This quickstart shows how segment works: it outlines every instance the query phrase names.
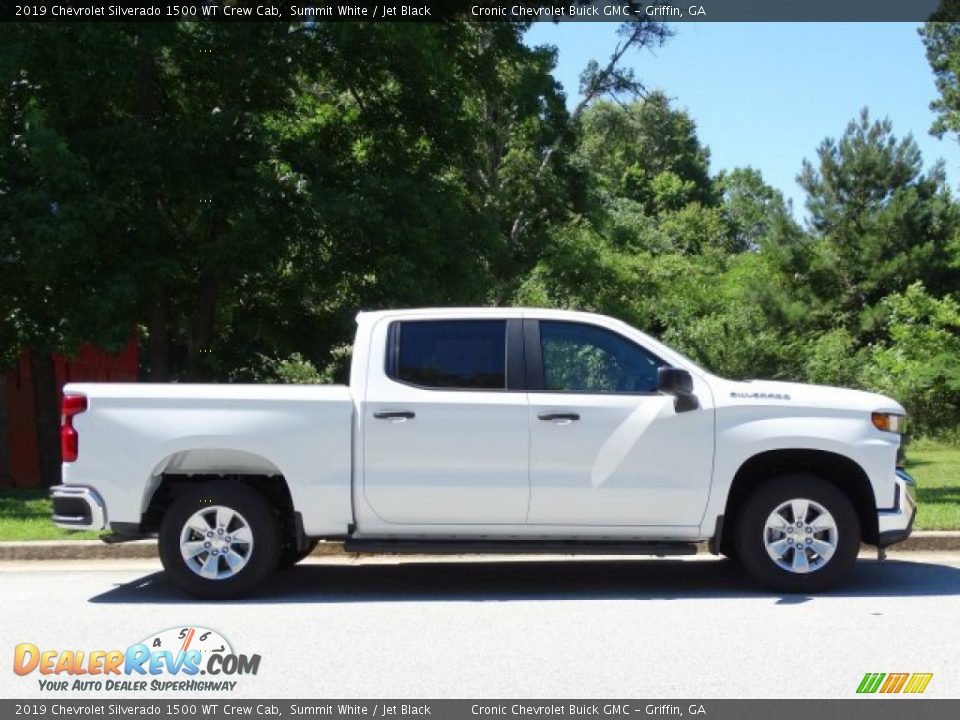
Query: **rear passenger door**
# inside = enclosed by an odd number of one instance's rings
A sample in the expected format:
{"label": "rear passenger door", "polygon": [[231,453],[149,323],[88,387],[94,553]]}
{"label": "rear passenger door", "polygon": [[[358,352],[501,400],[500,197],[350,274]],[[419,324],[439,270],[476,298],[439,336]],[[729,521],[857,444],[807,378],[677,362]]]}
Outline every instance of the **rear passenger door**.
{"label": "rear passenger door", "polygon": [[527,397],[523,389],[522,324],[520,319],[467,319],[393,320],[386,330],[386,351],[382,369],[371,367],[363,410],[364,498],[381,521],[398,524],[487,525],[524,523],[529,501],[528,460],[529,439]]}

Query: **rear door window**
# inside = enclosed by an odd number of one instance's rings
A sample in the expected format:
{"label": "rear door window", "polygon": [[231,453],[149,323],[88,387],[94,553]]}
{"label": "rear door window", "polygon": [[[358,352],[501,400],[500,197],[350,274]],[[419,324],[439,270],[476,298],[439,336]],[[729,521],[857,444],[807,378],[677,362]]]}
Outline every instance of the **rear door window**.
{"label": "rear door window", "polygon": [[507,387],[507,361],[506,320],[433,320],[427,321],[404,321],[396,323],[391,329],[394,340],[394,355],[388,362],[387,373],[395,380],[423,387],[437,389],[470,389],[503,390]]}

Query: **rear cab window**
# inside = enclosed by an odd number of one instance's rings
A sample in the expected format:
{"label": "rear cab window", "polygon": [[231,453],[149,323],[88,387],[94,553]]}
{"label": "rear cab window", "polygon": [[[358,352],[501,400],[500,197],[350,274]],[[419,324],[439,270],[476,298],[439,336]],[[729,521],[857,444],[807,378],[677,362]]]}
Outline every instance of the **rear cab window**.
{"label": "rear cab window", "polygon": [[430,320],[396,321],[389,328],[386,374],[392,379],[407,384],[430,389],[503,390],[507,389],[507,321],[500,319],[487,320]]}

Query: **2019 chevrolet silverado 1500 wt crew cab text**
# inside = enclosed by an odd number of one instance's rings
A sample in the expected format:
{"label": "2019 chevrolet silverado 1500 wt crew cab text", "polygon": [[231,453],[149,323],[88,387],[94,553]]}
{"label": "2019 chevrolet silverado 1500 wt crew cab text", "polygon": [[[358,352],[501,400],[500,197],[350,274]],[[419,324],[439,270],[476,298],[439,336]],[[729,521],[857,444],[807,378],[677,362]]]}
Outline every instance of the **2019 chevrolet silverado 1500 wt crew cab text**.
{"label": "2019 chevrolet silverado 1500 wt crew cab text", "polygon": [[68,384],[63,391],[63,484],[53,488],[54,520],[61,528],[110,529],[120,536],[158,536],[161,561],[172,580],[191,594],[217,599],[251,590],[275,568],[294,564],[320,539],[343,539],[348,549],[404,552],[544,552],[665,555],[694,553],[697,541],[709,540],[711,550],[737,558],[756,579],[777,590],[805,592],[826,588],[842,578],[854,564],[861,541],[884,547],[908,537],[916,508],[914,482],[896,466],[905,409],[887,397],[853,390],[765,381],[735,382],[714,376],[673,350],[617,320],[592,314],[534,309],[428,309],[359,313],[349,386],[134,384]]}

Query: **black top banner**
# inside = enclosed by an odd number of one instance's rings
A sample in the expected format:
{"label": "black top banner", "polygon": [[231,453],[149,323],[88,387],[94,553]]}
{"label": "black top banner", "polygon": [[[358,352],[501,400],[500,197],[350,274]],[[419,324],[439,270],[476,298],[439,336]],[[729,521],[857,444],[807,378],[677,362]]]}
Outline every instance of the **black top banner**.
{"label": "black top banner", "polygon": [[230,21],[304,23],[333,22],[411,22],[465,20],[480,22],[628,22],[656,21],[677,22],[817,22],[854,21],[858,22],[953,21],[960,19],[960,0],[685,0],[681,2],[619,2],[615,0],[569,0],[565,3],[533,0],[415,0],[400,2],[396,0],[301,0],[206,0],[202,2],[167,0],[40,0],[30,1],[3,0],[0,4],[0,20],[57,22],[124,21],[170,22],[181,21]]}

